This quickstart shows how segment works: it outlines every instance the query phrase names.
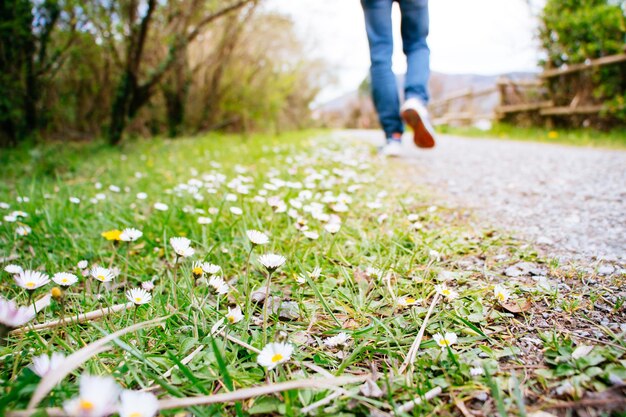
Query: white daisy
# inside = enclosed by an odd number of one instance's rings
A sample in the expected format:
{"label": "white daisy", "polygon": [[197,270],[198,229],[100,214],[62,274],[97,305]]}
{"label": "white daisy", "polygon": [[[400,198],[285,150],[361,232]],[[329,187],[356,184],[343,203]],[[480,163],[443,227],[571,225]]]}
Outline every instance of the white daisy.
{"label": "white daisy", "polygon": [[204,275],[203,264],[201,261],[194,261],[192,265],[192,271],[191,269],[192,274],[195,279],[201,278]]}
{"label": "white daisy", "polygon": [[145,281],[141,283],[142,290],[143,289],[147,291],[152,291],[154,288],[154,283],[151,281]]}
{"label": "white daisy", "polygon": [[199,224],[204,225],[212,223],[212,219],[208,217],[197,217],[199,218],[197,220]]}
{"label": "white daisy", "polygon": [[122,231],[122,232],[120,236],[120,240],[128,242],[135,241],[139,239],[143,234],[140,230],[133,228],[127,228]]}
{"label": "white daisy", "polygon": [[143,192],[140,192],[136,194],[136,198],[140,200],[144,200],[147,199],[148,196],[147,193]]}
{"label": "white daisy", "polygon": [[479,376],[484,374],[484,370],[481,366],[478,366],[470,368],[470,375],[473,376]]}
{"label": "white daisy", "polygon": [[444,284],[440,284],[435,286],[435,289],[438,294],[450,300],[452,300],[458,297],[458,293],[455,291],[449,288]]}
{"label": "white daisy", "polygon": [[221,271],[221,267],[217,265],[207,262],[202,263],[202,268],[204,272],[210,275],[213,275],[217,274]]}
{"label": "white daisy", "polygon": [[78,277],[74,274],[66,272],[60,272],[53,275],[52,280],[57,284],[63,286],[68,286],[72,285],[78,281]]}
{"label": "white daisy", "polygon": [[105,377],[91,376],[84,374],[80,376],[80,381],[79,396],[64,402],[63,407],[65,413],[72,417],[102,417],[107,416],[115,412],[117,399],[119,395],[120,389],[112,377]]}
{"label": "white daisy", "polygon": [[286,258],[281,255],[270,253],[259,256],[259,261],[268,271],[273,272],[281,266],[286,262]]}
{"label": "white daisy", "polygon": [[313,279],[318,279],[321,273],[321,268],[318,266],[316,266],[309,274],[309,276]]}
{"label": "white daisy", "polygon": [[304,231],[303,233],[306,238],[313,240],[317,240],[319,237],[319,233],[318,233],[314,231]]}
{"label": "white daisy", "polygon": [[27,323],[35,317],[35,313],[33,307],[18,307],[14,301],[5,299],[0,296],[0,324],[10,328],[17,328]]}
{"label": "white daisy", "polygon": [[407,307],[415,305],[420,303],[420,300],[414,298],[410,296],[403,296],[398,298],[397,302],[399,306],[403,307]]}
{"label": "white daisy", "polygon": [[21,225],[23,226],[18,226],[15,230],[16,235],[25,236],[29,235],[32,231],[32,230],[30,227],[26,225]]}
{"label": "white daisy", "polygon": [[239,305],[237,305],[234,309],[228,308],[228,313],[226,314],[226,318],[230,324],[233,324],[238,322],[242,320],[243,319],[243,315],[241,309]]}
{"label": "white daisy", "polygon": [[243,214],[243,210],[241,208],[237,207],[230,207],[229,209],[232,214],[239,215]]}
{"label": "white daisy", "polygon": [[504,303],[509,299],[510,295],[510,291],[503,286],[499,284],[494,287],[494,297],[496,298],[498,302],[503,303]]}
{"label": "white daisy", "polygon": [[69,200],[71,203],[76,204],[80,204],[81,200],[79,198],[75,197],[70,197]]}
{"label": "white daisy", "polygon": [[90,271],[90,275],[95,279],[103,283],[112,281],[115,277],[113,272],[110,269],[97,266],[94,266]]}
{"label": "white daisy", "polygon": [[209,280],[208,284],[215,290],[217,294],[222,295],[228,293],[229,289],[229,288],[225,281],[220,277],[216,276],[212,276]]}
{"label": "white daisy", "polygon": [[20,273],[23,272],[23,268],[21,266],[13,264],[6,265],[4,269],[7,273],[15,275]]}
{"label": "white daisy", "polygon": [[265,234],[259,231],[255,230],[247,230],[246,233],[249,239],[253,244],[258,245],[263,245],[269,243],[269,237]]}
{"label": "white daisy", "polygon": [[120,403],[117,410],[120,417],[154,417],[158,411],[158,402],[157,398],[154,394],[147,392],[124,390],[120,397]]}
{"label": "white daisy", "polygon": [[126,296],[128,300],[138,306],[149,303],[152,299],[152,295],[148,292],[142,288],[134,288],[126,291]]}
{"label": "white daisy", "polygon": [[442,350],[446,350],[447,348],[448,347],[457,342],[457,335],[451,332],[447,332],[446,331],[445,336],[438,333],[433,335],[433,338],[436,342],[442,349]]}
{"label": "white daisy", "polygon": [[289,360],[293,352],[293,345],[286,343],[269,343],[262,349],[257,358],[257,363],[271,371],[276,366]]}
{"label": "white daisy", "polygon": [[49,277],[45,274],[37,271],[25,270],[14,276],[14,279],[17,285],[27,290],[34,290],[41,287],[45,285],[50,281]]}
{"label": "white daisy", "polygon": [[82,269],[86,269],[88,266],[88,261],[86,260],[82,260],[77,263],[77,267],[82,270]]}
{"label": "white daisy", "polygon": [[29,366],[32,371],[39,376],[43,378],[47,374],[51,371],[59,367],[65,359],[65,355],[59,352],[55,352],[50,356],[45,354],[32,358],[33,363]]}
{"label": "white daisy", "polygon": [[350,336],[344,332],[341,332],[336,335],[331,337],[326,338],[324,341],[324,345],[330,348],[334,348],[333,347],[346,345],[350,338]]}
{"label": "white daisy", "polygon": [[163,203],[158,202],[156,203],[155,203],[153,207],[155,209],[159,211],[166,211],[169,209],[168,205]]}
{"label": "white daisy", "polygon": [[338,233],[341,227],[341,224],[332,222],[334,223],[327,223],[324,227],[325,230],[329,233],[334,234]]}
{"label": "white daisy", "polygon": [[194,249],[190,247],[191,242],[188,238],[182,237],[174,237],[169,239],[170,244],[174,250],[176,254],[183,257],[187,257],[191,256],[195,253]]}

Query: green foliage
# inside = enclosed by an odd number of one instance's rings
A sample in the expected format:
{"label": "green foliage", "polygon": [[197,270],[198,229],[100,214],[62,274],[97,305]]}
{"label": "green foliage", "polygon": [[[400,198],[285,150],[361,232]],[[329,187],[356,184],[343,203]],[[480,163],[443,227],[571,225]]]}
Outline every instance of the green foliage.
{"label": "green foliage", "polygon": [[[541,64],[546,68],[558,68],[564,65],[580,64],[595,59],[624,52],[626,37],[626,8],[623,1],[605,0],[548,0],[541,16],[540,40],[547,57]],[[591,85],[590,93],[597,100],[606,101],[604,116],[611,115],[622,121],[626,119],[626,110],[624,103],[626,96],[626,70],[623,63],[595,69],[590,73],[582,74],[578,73],[565,77],[549,80],[555,103],[566,106],[573,97],[566,95],[564,91],[584,91],[587,84]],[[562,97],[568,102],[559,103]]]}

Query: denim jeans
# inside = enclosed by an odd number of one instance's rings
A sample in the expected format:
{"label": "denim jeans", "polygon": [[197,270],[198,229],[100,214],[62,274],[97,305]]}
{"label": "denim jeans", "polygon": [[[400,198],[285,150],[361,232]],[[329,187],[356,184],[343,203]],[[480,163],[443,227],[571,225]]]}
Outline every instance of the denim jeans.
{"label": "denim jeans", "polygon": [[367,35],[370,49],[371,68],[370,70],[373,100],[382,126],[388,139],[394,132],[402,133],[404,128],[400,113],[399,95],[395,76],[392,70],[393,41],[391,11],[393,2],[398,1],[401,12],[401,31],[403,46],[403,51],[407,59],[407,71],[404,83],[404,99],[417,98],[426,104],[429,98],[427,86],[430,73],[429,64],[430,53],[426,40],[429,30],[428,0],[360,0],[364,11]]}

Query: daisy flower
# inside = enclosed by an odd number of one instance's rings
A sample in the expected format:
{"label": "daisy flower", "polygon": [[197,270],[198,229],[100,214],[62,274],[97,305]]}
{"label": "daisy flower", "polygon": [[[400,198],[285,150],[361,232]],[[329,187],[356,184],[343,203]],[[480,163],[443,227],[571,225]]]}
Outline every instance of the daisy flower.
{"label": "daisy flower", "polygon": [[202,268],[204,272],[210,275],[214,275],[220,272],[221,268],[220,266],[207,262],[206,262],[202,264]]}
{"label": "daisy flower", "polygon": [[158,400],[154,394],[147,392],[124,390],[120,397],[120,403],[117,410],[120,417],[154,417],[158,411]]}
{"label": "daisy flower", "polygon": [[257,363],[269,370],[273,370],[276,366],[289,360],[293,352],[293,345],[286,343],[269,343],[262,349],[257,358]]}
{"label": "daisy flower", "polygon": [[212,223],[212,219],[208,217],[198,217],[197,222],[202,225],[204,225]]}
{"label": "daisy flower", "polygon": [[418,300],[410,296],[401,296],[403,297],[399,297],[397,301],[399,306],[403,307],[407,307],[415,305],[420,303],[420,300]]}
{"label": "daisy flower", "polygon": [[229,288],[225,281],[220,277],[216,276],[212,276],[209,281],[208,283],[216,292],[216,293],[220,295],[228,293],[229,289]]}
{"label": "daisy flower", "polygon": [[88,266],[88,261],[86,260],[82,260],[77,263],[77,267],[82,270],[86,269]]}
{"label": "daisy flower", "polygon": [[35,313],[32,307],[18,307],[14,301],[5,299],[0,296],[0,325],[10,328],[17,328],[27,323],[35,317]]}
{"label": "daisy flower", "polygon": [[65,355],[59,352],[55,352],[50,356],[45,354],[35,357],[33,357],[32,362],[33,362],[29,367],[34,373],[43,378],[47,374],[51,371],[59,367],[65,359]]}
{"label": "daisy flower", "polygon": [[138,306],[149,303],[152,299],[152,295],[148,292],[142,288],[134,288],[126,291],[126,296],[128,300]]}
{"label": "daisy flower", "polygon": [[23,226],[18,226],[15,230],[16,235],[25,236],[29,235],[32,231],[32,230],[30,227],[26,225],[21,225]]}
{"label": "daisy flower", "polygon": [[130,242],[138,240],[143,234],[140,230],[133,228],[126,228],[121,232],[120,236],[120,240],[127,242]]}
{"label": "daisy flower", "polygon": [[234,309],[228,308],[228,313],[226,314],[226,318],[230,324],[233,324],[238,322],[242,320],[243,319],[243,315],[240,306],[237,305]]}
{"label": "daisy flower", "polygon": [[122,231],[115,229],[107,231],[101,233],[101,236],[105,238],[106,240],[111,241],[119,241],[122,233]]}
{"label": "daisy flower", "polygon": [[158,202],[154,204],[153,208],[159,211],[167,211],[169,208],[167,204]]}
{"label": "daisy flower", "polygon": [[204,273],[203,267],[203,263],[200,261],[194,261],[192,265],[192,271],[191,271],[194,278],[197,279],[202,277]]}
{"label": "daisy flower", "polygon": [[53,275],[52,280],[57,284],[63,286],[69,286],[74,284],[78,281],[78,277],[75,275],[71,273],[65,272],[60,272]]}
{"label": "daisy flower", "polygon": [[63,407],[65,413],[72,417],[101,417],[109,415],[115,412],[116,404],[120,389],[112,377],[105,377],[91,376],[84,374],[80,377],[79,388],[79,396],[64,402]]}
{"label": "daisy flower", "polygon": [[336,335],[331,337],[326,338],[323,343],[324,343],[324,345],[330,348],[334,348],[334,347],[346,345],[350,338],[350,336],[344,332],[341,332]]}
{"label": "daisy flower", "polygon": [[317,240],[319,237],[319,233],[318,233],[314,231],[304,231],[303,233],[306,238],[313,240]]}
{"label": "daisy flower", "polygon": [[110,269],[97,266],[94,266],[90,271],[91,276],[95,279],[103,283],[109,282],[113,280],[114,279],[114,275],[112,271]]}
{"label": "daisy flower", "polygon": [[243,214],[243,210],[241,208],[237,207],[230,207],[230,209],[229,209],[232,214],[239,215]]}
{"label": "daisy flower", "polygon": [[447,349],[447,347],[448,347],[457,342],[457,336],[455,333],[451,332],[446,332],[444,336],[439,333],[433,335],[433,339],[436,341],[437,345],[441,347],[443,351]]}
{"label": "daisy flower", "polygon": [[191,242],[188,238],[182,237],[174,237],[170,239],[170,244],[174,250],[177,255],[183,257],[187,257],[191,256],[195,253],[194,249],[190,247]]}
{"label": "daisy flower", "polygon": [[14,279],[17,285],[24,289],[32,291],[45,285],[50,281],[49,277],[45,274],[37,271],[25,270],[14,276]]}
{"label": "daisy flower", "polygon": [[136,198],[142,200],[148,199],[146,198],[148,197],[147,193],[143,192],[140,192],[136,194]]}
{"label": "daisy flower", "polygon": [[5,267],[4,269],[7,273],[15,275],[20,273],[23,272],[23,268],[20,266],[14,264],[10,264],[6,266]]}
{"label": "daisy flower", "polygon": [[479,366],[474,367],[470,368],[470,375],[473,376],[479,376],[484,374],[484,370],[483,367]]}
{"label": "daisy flower", "polygon": [[494,287],[494,297],[496,298],[498,302],[503,303],[504,303],[509,299],[510,295],[510,291],[503,286],[499,284]]}
{"label": "daisy flower", "polygon": [[259,261],[269,272],[273,272],[281,266],[286,262],[286,258],[284,256],[271,253],[267,253],[258,257]]}
{"label": "daisy flower", "polygon": [[449,288],[444,284],[440,284],[435,286],[436,293],[450,300],[452,300],[458,297],[458,293],[455,291]]}
{"label": "daisy flower", "polygon": [[145,281],[141,283],[142,290],[143,289],[147,291],[151,291],[154,289],[154,285],[153,281]]}
{"label": "daisy flower", "polygon": [[75,197],[70,197],[69,200],[71,203],[76,204],[80,204],[81,200],[79,198]]}
{"label": "daisy flower", "polygon": [[338,233],[341,227],[342,226],[338,223],[333,223],[335,222],[331,223],[327,223],[324,227],[325,230],[329,233],[334,234]]}
{"label": "daisy flower", "polygon": [[263,245],[269,243],[269,237],[265,234],[259,231],[255,230],[247,230],[246,233],[250,241],[255,245]]}

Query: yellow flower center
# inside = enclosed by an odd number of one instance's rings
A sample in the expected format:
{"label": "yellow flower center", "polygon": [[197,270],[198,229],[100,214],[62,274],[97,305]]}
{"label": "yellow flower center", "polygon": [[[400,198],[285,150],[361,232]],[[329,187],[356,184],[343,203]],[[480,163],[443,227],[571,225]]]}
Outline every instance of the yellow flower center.
{"label": "yellow flower center", "polygon": [[138,297],[134,297],[136,298],[134,299],[136,303],[138,303],[142,301],[142,298]]}
{"label": "yellow flower center", "polygon": [[449,346],[450,344],[448,340],[444,338],[444,339],[441,340],[441,345],[444,346]]}
{"label": "yellow flower center", "polygon": [[443,289],[442,292],[443,295],[450,295],[450,293],[451,293],[449,289]]}
{"label": "yellow flower center", "polygon": [[33,282],[27,282],[26,284],[25,282],[25,287],[29,288],[33,288],[35,287],[35,283]]}
{"label": "yellow flower center", "polygon": [[227,319],[231,324],[235,322],[235,317],[231,315],[229,315],[228,317],[227,315]]}
{"label": "yellow flower center", "polygon": [[405,300],[407,304],[415,303],[416,300],[414,298],[408,297],[410,298],[406,298],[406,300]]}
{"label": "yellow flower center", "polygon": [[504,293],[501,292],[496,295],[498,296],[496,296],[499,301],[503,301],[505,300],[505,296]]}
{"label": "yellow flower center", "polygon": [[94,404],[92,402],[85,400],[81,399],[79,403],[79,406],[81,410],[86,411],[90,411],[94,408]]}
{"label": "yellow flower center", "polygon": [[67,278],[63,278],[61,281],[64,283],[67,283],[68,281],[68,279]]}
{"label": "yellow flower center", "polygon": [[203,274],[203,271],[201,267],[194,267],[192,271],[193,275],[199,276]]}
{"label": "yellow flower center", "polygon": [[104,275],[99,275],[95,278],[98,280],[104,282],[105,280],[106,279]]}
{"label": "yellow flower center", "polygon": [[283,359],[283,355],[279,353],[276,353],[271,359],[272,363],[276,363],[282,360]]}
{"label": "yellow flower center", "polygon": [[106,239],[110,241],[119,241],[122,233],[120,230],[109,230],[111,231],[106,231],[102,233],[102,236]]}
{"label": "yellow flower center", "polygon": [[142,414],[139,412],[134,412],[130,414],[129,413],[129,417],[142,417]]}

